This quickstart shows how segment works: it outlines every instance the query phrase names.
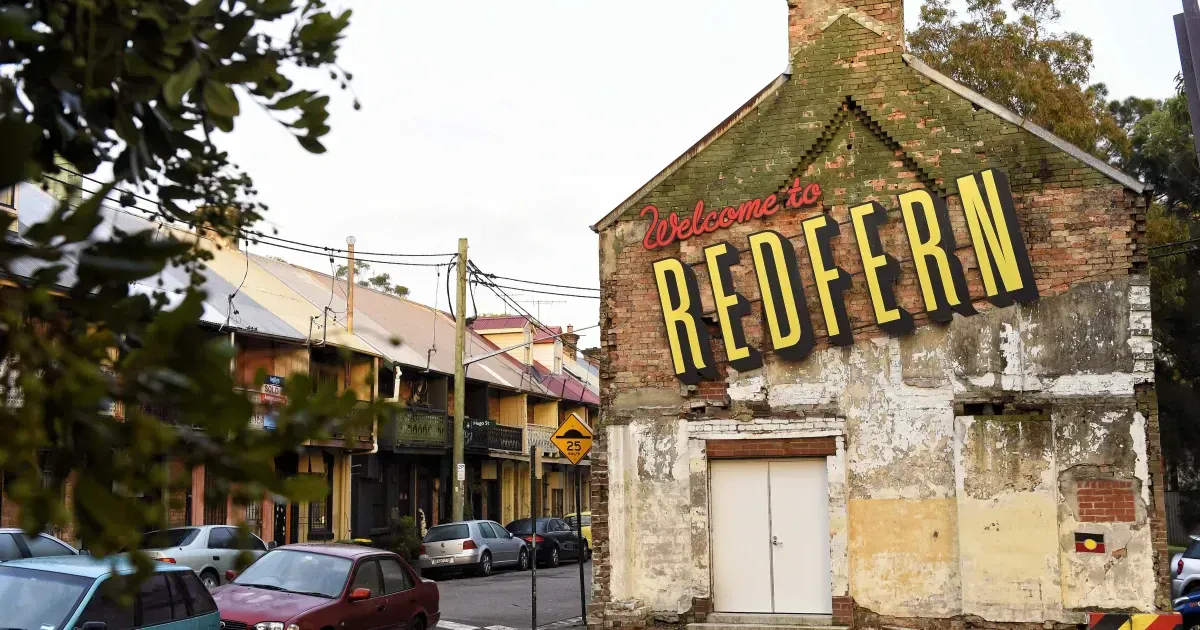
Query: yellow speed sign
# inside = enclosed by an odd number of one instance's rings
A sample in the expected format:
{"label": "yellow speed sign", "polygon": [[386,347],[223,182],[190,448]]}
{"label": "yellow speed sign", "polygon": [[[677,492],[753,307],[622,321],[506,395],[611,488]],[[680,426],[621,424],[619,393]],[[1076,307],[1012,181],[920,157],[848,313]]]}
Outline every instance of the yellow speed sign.
{"label": "yellow speed sign", "polygon": [[592,432],[575,413],[571,413],[551,438],[552,443],[570,460],[572,464],[577,464],[585,457],[592,447],[594,436]]}

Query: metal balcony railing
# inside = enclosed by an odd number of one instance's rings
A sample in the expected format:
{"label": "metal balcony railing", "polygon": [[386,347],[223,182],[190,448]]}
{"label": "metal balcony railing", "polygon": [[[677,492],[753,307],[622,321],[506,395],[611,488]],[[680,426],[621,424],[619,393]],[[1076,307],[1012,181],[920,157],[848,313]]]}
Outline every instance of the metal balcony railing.
{"label": "metal balcony railing", "polygon": [[492,424],[488,429],[488,448],[494,450],[510,451],[519,453],[523,451],[523,436],[522,429],[518,427],[512,427],[496,424]]}
{"label": "metal balcony railing", "polygon": [[414,406],[408,406],[396,412],[396,430],[395,445],[402,446],[443,447],[449,446],[451,433],[448,418],[445,411]]}
{"label": "metal balcony railing", "polygon": [[339,440],[348,440],[362,442],[371,442],[373,438],[374,423],[368,418],[357,417],[359,410],[370,405],[368,401],[356,401],[354,409],[349,412],[340,424],[333,429],[332,438]]}
{"label": "metal balcony railing", "polygon": [[556,447],[551,443],[551,438],[556,431],[555,427],[532,424],[526,425],[526,434],[530,446],[536,447],[542,451],[556,451]]}
{"label": "metal balcony railing", "polygon": [[493,421],[464,417],[465,448],[475,450],[486,450],[488,446],[489,427],[494,425]]}

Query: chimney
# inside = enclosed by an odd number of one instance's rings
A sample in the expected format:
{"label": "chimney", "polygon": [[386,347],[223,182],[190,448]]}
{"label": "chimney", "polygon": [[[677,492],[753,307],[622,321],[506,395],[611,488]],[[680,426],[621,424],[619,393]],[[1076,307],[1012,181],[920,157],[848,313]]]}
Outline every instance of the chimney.
{"label": "chimney", "polygon": [[353,335],[354,330],[354,303],[355,281],[355,265],[354,246],[357,240],[353,235],[346,238],[347,248],[347,289],[346,294],[347,310],[346,317],[347,331]]}
{"label": "chimney", "polygon": [[561,335],[564,356],[573,361],[577,360],[577,347],[580,336],[574,333],[573,325],[568,325],[565,333]]}
{"label": "chimney", "polygon": [[788,7],[789,56],[802,46],[810,41],[829,20],[843,9],[849,9],[881,25],[884,31],[899,41],[903,42],[904,0],[786,0]]}

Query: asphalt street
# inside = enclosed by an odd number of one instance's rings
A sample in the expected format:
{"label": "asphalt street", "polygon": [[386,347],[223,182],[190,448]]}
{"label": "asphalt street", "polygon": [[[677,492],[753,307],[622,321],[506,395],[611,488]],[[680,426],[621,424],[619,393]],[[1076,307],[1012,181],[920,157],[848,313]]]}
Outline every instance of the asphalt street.
{"label": "asphalt street", "polygon": [[[487,578],[452,576],[438,580],[441,599],[440,605],[443,623],[439,624],[441,630],[462,630],[500,626],[508,628],[531,628],[531,571],[498,570]],[[558,629],[585,625],[579,620],[581,613],[578,564],[567,562],[554,569],[537,568],[538,600],[538,628],[552,624]],[[591,562],[584,564],[586,592],[590,598],[591,584]]]}

